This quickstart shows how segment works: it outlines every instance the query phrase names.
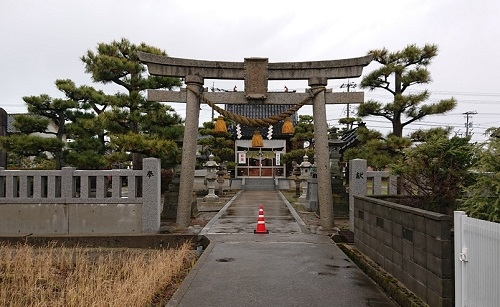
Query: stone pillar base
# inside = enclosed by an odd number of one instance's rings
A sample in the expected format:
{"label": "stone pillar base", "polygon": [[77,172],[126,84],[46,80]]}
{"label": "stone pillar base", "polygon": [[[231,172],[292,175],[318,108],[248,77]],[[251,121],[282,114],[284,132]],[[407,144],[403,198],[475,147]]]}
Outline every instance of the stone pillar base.
{"label": "stone pillar base", "polygon": [[209,202],[213,203],[214,202],[220,202],[220,198],[216,195],[208,195],[203,198],[204,203],[205,202]]}

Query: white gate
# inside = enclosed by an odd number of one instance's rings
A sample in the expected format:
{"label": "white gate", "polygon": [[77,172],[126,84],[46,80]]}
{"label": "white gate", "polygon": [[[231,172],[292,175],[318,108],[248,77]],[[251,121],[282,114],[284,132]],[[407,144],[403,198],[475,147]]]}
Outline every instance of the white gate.
{"label": "white gate", "polygon": [[490,306],[495,307],[500,305],[500,224],[468,217],[463,211],[455,211],[454,216],[455,238],[454,243],[455,277],[455,306],[471,306],[486,307]]}

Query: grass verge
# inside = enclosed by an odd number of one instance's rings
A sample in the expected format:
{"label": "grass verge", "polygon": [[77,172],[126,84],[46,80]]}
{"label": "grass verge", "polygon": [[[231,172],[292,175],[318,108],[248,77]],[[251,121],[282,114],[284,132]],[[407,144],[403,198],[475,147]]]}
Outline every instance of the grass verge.
{"label": "grass verge", "polygon": [[194,264],[197,257],[190,244],[186,243],[176,249],[153,250],[135,249],[73,248],[56,247],[54,243],[40,249],[26,244],[21,244],[14,246],[0,245],[0,306],[160,306],[166,303],[189,270]]}

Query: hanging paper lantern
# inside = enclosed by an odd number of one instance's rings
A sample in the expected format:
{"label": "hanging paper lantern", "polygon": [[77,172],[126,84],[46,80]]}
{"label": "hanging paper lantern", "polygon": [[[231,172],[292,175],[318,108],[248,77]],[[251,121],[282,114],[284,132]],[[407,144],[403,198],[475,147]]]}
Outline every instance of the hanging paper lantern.
{"label": "hanging paper lantern", "polygon": [[226,133],[227,131],[226,123],[225,122],[223,116],[219,116],[215,124],[215,132],[218,133]]}
{"label": "hanging paper lantern", "polygon": [[264,146],[263,141],[263,139],[260,133],[260,131],[256,130],[253,135],[252,140],[252,147],[262,147]]}
{"label": "hanging paper lantern", "polygon": [[294,127],[291,121],[290,117],[286,117],[282,127],[282,134],[294,134]]}

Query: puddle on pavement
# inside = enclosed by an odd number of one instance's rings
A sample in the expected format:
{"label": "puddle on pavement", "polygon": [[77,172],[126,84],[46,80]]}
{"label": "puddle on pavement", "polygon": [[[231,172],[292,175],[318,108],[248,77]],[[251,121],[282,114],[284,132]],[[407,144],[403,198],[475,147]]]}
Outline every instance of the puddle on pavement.
{"label": "puddle on pavement", "polygon": [[234,258],[224,257],[226,258],[219,258],[214,261],[221,262],[231,262],[235,260]]}

